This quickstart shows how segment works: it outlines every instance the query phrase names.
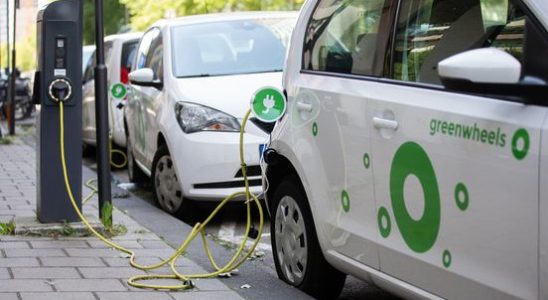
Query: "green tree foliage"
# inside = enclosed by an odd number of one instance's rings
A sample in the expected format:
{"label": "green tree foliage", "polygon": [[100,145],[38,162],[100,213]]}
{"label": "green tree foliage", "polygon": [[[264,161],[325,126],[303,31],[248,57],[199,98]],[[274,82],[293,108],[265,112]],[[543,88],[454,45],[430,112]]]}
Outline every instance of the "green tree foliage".
{"label": "green tree foliage", "polygon": [[[117,0],[107,0],[103,1],[104,9],[104,21],[105,35],[110,35],[119,32],[125,22],[126,14],[124,5]],[[95,0],[84,0],[84,18],[83,22],[84,30],[84,45],[95,43]]]}
{"label": "green tree foliage", "polygon": [[299,9],[304,0],[207,0],[156,0],[152,1],[148,0],[120,0],[120,2],[126,5],[131,15],[131,25],[136,30],[143,30],[156,21],[163,18],[167,15],[173,15],[180,16],[219,12],[240,11],[265,10],[292,10]]}

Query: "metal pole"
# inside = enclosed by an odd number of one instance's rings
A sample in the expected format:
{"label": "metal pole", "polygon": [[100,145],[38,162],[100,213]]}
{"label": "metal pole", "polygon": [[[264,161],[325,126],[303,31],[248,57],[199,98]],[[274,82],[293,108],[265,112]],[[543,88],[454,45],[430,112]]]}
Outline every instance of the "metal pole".
{"label": "metal pole", "polygon": [[10,54],[10,46],[9,31],[10,33],[9,26],[9,0],[6,0],[6,35],[7,53],[7,57],[6,70],[6,74],[7,76],[9,72]]}
{"label": "metal pole", "polygon": [[99,215],[103,222],[112,224],[112,215],[103,216],[103,209],[107,204],[111,204],[111,182],[109,148],[109,142],[108,105],[107,82],[107,68],[105,64],[104,49],[103,5],[103,0],[96,0],[95,5],[96,27],[95,25],[96,35],[96,64],[95,71],[96,119],[97,129],[96,133],[97,139],[98,183]]}
{"label": "metal pole", "polygon": [[16,66],[16,24],[17,16],[16,12],[19,7],[19,0],[14,0],[13,17],[13,38],[12,53],[11,60],[12,58],[11,67],[11,71],[9,79],[10,79],[9,84],[8,94],[10,95],[10,124],[9,135],[15,135],[15,98],[16,94],[15,87],[16,74],[15,70]]}

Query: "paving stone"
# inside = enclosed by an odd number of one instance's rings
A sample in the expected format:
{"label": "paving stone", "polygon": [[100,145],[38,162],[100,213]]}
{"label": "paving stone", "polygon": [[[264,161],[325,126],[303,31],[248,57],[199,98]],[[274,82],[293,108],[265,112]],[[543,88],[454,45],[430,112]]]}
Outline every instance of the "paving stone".
{"label": "paving stone", "polygon": [[80,257],[42,257],[40,259],[43,265],[47,267],[104,267],[105,263],[99,258],[85,257],[86,258]]}
{"label": "paving stone", "polygon": [[[142,249],[143,247],[141,244],[135,241],[118,241],[115,243],[125,248],[132,249]],[[110,246],[106,245],[103,241],[99,240],[91,240],[87,242],[89,243],[89,245],[93,248],[111,248]]]}
{"label": "paving stone", "polygon": [[143,293],[135,292],[98,292],[97,294],[100,300],[133,300],[137,299],[158,300],[173,300],[168,293],[159,291],[157,292],[141,292]]}
{"label": "paving stone", "polygon": [[6,257],[10,258],[17,257],[64,257],[67,255],[60,249],[6,249],[5,252],[6,253]]}
{"label": "paving stone", "polygon": [[37,259],[35,258],[0,258],[0,267],[38,267],[39,263]]}
{"label": "paving stone", "polygon": [[239,296],[236,292],[232,291],[221,291],[217,292],[205,291],[196,291],[190,290],[192,291],[187,291],[171,293],[170,294],[174,299],[179,300],[212,300],[216,299],[231,300],[239,300],[244,298]]}
{"label": "paving stone", "polygon": [[200,280],[193,280],[194,283],[197,289],[201,291],[225,291],[230,290],[227,286],[223,284],[220,280],[216,279],[202,279]]}
{"label": "paving stone", "polygon": [[[53,299],[58,300],[72,300],[76,299],[81,300],[96,300],[95,296],[90,292],[51,292],[47,293],[21,293],[21,300],[51,300]],[[2,299],[0,295],[1,300]]]}
{"label": "paving stone", "polygon": [[[7,268],[0,268],[0,280],[3,279],[9,279],[11,278]],[[1,297],[0,299],[2,299]]]}
{"label": "paving stone", "polygon": [[17,293],[6,293],[0,292],[0,299],[5,300],[19,300]]}
{"label": "paving stone", "polygon": [[[130,262],[131,261],[127,258],[117,257],[116,258],[112,257],[110,258],[103,258],[103,259],[107,264],[108,266],[115,267],[121,267],[128,266]],[[157,257],[137,257],[136,260],[137,263],[143,265],[152,265],[161,262],[161,259]]]}
{"label": "paving stone", "polygon": [[70,248],[66,248],[67,253],[72,257],[122,257],[120,256],[124,254],[123,253],[117,250],[111,249],[86,249]]}
{"label": "paving stone", "polygon": [[0,249],[28,249],[30,248],[28,243],[26,242],[0,242]]}
{"label": "paving stone", "polygon": [[13,221],[15,218],[15,214],[10,214],[12,215],[0,215],[0,222],[4,223],[8,223]]}
{"label": "paving stone", "polygon": [[60,248],[89,248],[89,246],[85,240],[76,241],[72,240],[65,240],[61,241],[57,240],[52,240],[54,241],[31,241],[32,248],[40,249],[55,248],[59,249]]}
{"label": "paving stone", "polygon": [[146,272],[135,268],[129,267],[113,267],[91,268],[78,268],[85,278],[107,279],[111,278],[126,279],[133,276],[146,274],[144,273]]}
{"label": "paving stone", "polygon": [[0,291],[5,292],[42,292],[53,291],[52,287],[43,280],[36,280],[32,279],[32,280],[27,279],[23,280],[19,279],[13,279],[9,280],[0,280]]}
{"label": "paving stone", "polygon": [[162,241],[157,241],[146,240],[138,242],[143,246],[141,247],[143,247],[147,249],[164,249],[168,247],[171,248],[166,243]]}
{"label": "paving stone", "polygon": [[135,251],[137,256],[137,257],[144,256],[155,257],[153,256],[159,257],[165,259],[170,257],[175,251],[175,250],[171,248],[166,248],[168,249],[147,249],[137,250]]}
{"label": "paving stone", "polygon": [[88,291],[92,292],[97,291],[127,291],[127,289],[119,280],[115,279],[61,279],[59,280],[55,280],[55,286],[58,291]]}
{"label": "paving stone", "polygon": [[38,268],[12,268],[13,275],[15,279],[74,279],[81,278],[80,274],[77,272],[76,268],[60,267],[42,267]]}

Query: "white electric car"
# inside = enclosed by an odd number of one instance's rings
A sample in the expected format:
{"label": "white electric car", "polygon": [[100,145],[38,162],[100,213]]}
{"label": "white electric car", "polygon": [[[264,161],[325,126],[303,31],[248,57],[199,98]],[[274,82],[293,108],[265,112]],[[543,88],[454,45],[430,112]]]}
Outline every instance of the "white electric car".
{"label": "white electric car", "polygon": [[373,283],[405,298],[490,299],[548,299],[548,49],[548,2],[544,0],[311,0],[305,2],[293,35],[283,80],[288,99],[287,113],[276,125],[265,157],[267,164],[266,196],[272,216],[271,234],[276,268],[280,278],[318,298],[335,298],[340,291],[347,273]]}
{"label": "white electric car", "polygon": [[[288,42],[296,20],[296,13],[258,13],[221,14],[194,16],[160,21],[150,27],[141,40],[130,77],[130,96],[125,112],[128,140],[128,172],[131,181],[136,182],[151,176],[158,204],[166,211],[175,214],[184,210],[186,199],[205,201],[217,201],[237,191],[241,191],[244,185],[239,157],[239,135],[242,118],[249,108],[252,95],[259,87],[268,86],[281,87],[281,77]],[[245,157],[252,192],[261,193],[261,170],[259,164],[260,153],[268,139],[267,133],[269,125],[252,118],[245,129]]]}
{"label": "white electric car", "polygon": [[[127,85],[129,82],[128,77],[134,57],[137,46],[142,33],[126,33],[122,34],[112,35],[105,38],[105,63],[108,69],[108,90],[109,112],[109,124],[112,140],[115,145],[124,148],[126,147],[126,137],[123,120],[123,108],[127,99]],[[86,145],[96,146],[96,115],[94,69],[96,64],[95,51],[93,47],[93,53],[90,58],[84,72],[83,81],[83,140]]]}

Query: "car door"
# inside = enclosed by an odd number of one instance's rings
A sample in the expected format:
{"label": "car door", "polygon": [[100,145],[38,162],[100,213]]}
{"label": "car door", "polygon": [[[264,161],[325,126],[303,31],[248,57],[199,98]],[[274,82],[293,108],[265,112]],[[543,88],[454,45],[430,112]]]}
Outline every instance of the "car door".
{"label": "car door", "polygon": [[[158,140],[158,136],[160,129],[158,114],[162,104],[164,103],[162,89],[155,87],[148,87],[142,90],[144,110],[146,122],[148,125],[148,129],[146,133],[146,137],[147,141],[145,149],[145,159],[147,166],[152,167],[153,159],[157,150]],[[154,77],[154,81],[163,82],[163,58],[163,40],[161,30],[157,28],[154,33],[150,48],[148,52],[145,64],[145,68],[149,68],[153,71]]]}
{"label": "car door", "polygon": [[[131,92],[128,99],[128,111],[126,114],[128,118],[128,122],[131,123],[132,130],[129,130],[130,138],[133,144],[132,146],[135,159],[150,170],[152,159],[147,154],[147,150],[155,140],[150,139],[151,133],[149,113],[146,111],[152,98],[156,92],[154,87],[147,87],[135,84],[131,84]],[[154,40],[160,33],[159,28],[152,28],[144,34],[142,38],[137,51],[133,71],[147,67],[147,62],[151,47]]]}
{"label": "car door", "polygon": [[359,262],[374,268],[379,268],[376,228],[376,208],[373,190],[373,175],[370,162],[371,148],[368,128],[372,123],[364,117],[368,109],[368,101],[361,96],[372,86],[367,83],[362,84],[361,78],[379,76],[382,72],[382,58],[379,63],[375,58],[384,56],[384,51],[375,51],[377,45],[382,49],[387,42],[389,36],[380,34],[380,28],[386,28],[391,1],[380,0],[370,1],[343,1],[325,0],[319,2],[308,25],[303,52],[303,70],[292,87],[295,99],[290,121],[297,134],[310,144],[309,152],[307,147],[300,147],[303,151],[299,160],[303,166],[304,178],[315,178],[304,183],[309,187],[309,196],[321,238],[332,249]]}
{"label": "car door", "polygon": [[387,75],[391,77],[372,88],[367,120],[371,125],[372,163],[377,206],[380,265],[382,271],[401,280],[445,298],[478,299],[538,298],[538,221],[540,132],[547,113],[546,108],[488,96],[457,93],[444,90],[437,74],[437,62],[455,54],[479,47],[492,47],[504,50],[521,61],[538,58],[527,57],[523,46],[525,25],[533,24],[517,1],[462,0],[412,0],[401,2]]}

